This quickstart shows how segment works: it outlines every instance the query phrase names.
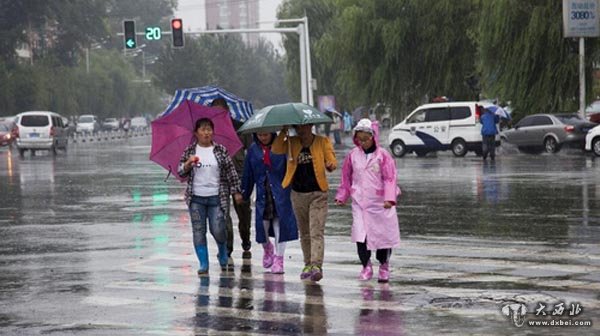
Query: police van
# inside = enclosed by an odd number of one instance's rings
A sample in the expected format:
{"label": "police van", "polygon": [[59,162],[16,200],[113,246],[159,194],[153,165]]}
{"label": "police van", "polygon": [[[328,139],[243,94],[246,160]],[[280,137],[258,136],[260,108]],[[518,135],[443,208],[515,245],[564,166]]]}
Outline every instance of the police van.
{"label": "police van", "polygon": [[394,126],[388,138],[388,142],[392,152],[397,157],[403,157],[406,153],[413,152],[418,156],[424,156],[429,152],[443,150],[451,150],[455,156],[462,157],[469,151],[473,151],[480,155],[482,142],[480,118],[484,108],[479,102],[444,102],[427,104],[418,107],[402,122]]}

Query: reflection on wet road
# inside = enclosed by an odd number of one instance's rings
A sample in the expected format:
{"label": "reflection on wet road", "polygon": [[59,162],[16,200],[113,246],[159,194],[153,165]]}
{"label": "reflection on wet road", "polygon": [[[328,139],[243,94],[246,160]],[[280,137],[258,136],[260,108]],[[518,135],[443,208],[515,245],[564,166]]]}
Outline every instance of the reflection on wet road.
{"label": "reflection on wet road", "polygon": [[[0,149],[0,270],[0,326],[5,334],[101,335],[306,334],[418,335],[430,334],[565,335],[564,328],[517,328],[500,311],[504,304],[524,303],[533,319],[537,303],[578,303],[585,308],[578,318],[592,320],[595,326],[571,328],[567,331],[593,335],[600,327],[600,304],[597,294],[600,289],[600,186],[600,161],[566,152],[558,155],[500,155],[495,164],[485,164],[475,156],[455,158],[445,153],[434,157],[397,159],[398,179],[403,191],[398,210],[403,246],[392,255],[392,276],[389,284],[363,283],[356,280],[360,267],[354,246],[349,239],[351,218],[350,207],[329,206],[323,281],[318,284],[302,282],[298,276],[303,265],[299,241],[288,245],[284,275],[266,274],[261,266],[262,250],[253,246],[253,260],[243,260],[236,240],[235,271],[222,273],[216,265],[216,248],[209,238],[211,269],[208,277],[197,278],[188,217],[183,201],[183,186],[173,179],[163,183],[165,172],[148,161],[149,143],[147,138],[112,144],[72,145],[66,155],[21,157]],[[339,184],[339,171],[331,175],[331,186]],[[340,160],[348,148],[337,148]]]}

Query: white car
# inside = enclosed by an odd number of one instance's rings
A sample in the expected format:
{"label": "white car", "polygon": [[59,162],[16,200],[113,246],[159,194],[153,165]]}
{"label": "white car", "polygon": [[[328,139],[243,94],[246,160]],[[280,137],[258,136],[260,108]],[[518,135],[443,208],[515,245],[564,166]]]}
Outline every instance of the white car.
{"label": "white car", "polygon": [[119,121],[115,118],[106,118],[103,123],[103,129],[111,131],[118,130],[120,126],[119,123]]}
{"label": "white car", "polygon": [[98,131],[100,130],[100,125],[96,116],[94,115],[81,115],[78,119],[76,128],[76,132],[79,133],[90,133],[94,134]]}
{"label": "white car", "polygon": [[132,130],[145,130],[148,128],[148,124],[147,120],[143,117],[135,117],[131,119],[131,121],[130,126]]}
{"label": "white car", "polygon": [[36,150],[49,150],[55,155],[58,149],[67,150],[68,142],[68,125],[63,122],[64,118],[60,115],[54,112],[44,111],[31,111],[21,113],[16,117],[19,134],[17,141],[17,149],[22,157],[25,151],[29,149],[34,156]]}
{"label": "white car", "polygon": [[596,156],[600,156],[600,125],[596,126],[587,133],[585,140],[585,150],[588,151],[592,151]]}
{"label": "white car", "polygon": [[423,156],[432,151],[443,150],[452,150],[453,154],[459,157],[464,156],[469,150],[481,154],[482,146],[481,125],[479,121],[484,106],[477,102],[443,102],[422,105],[416,109],[402,122],[394,126],[388,138],[388,142],[392,152],[397,157],[401,157],[410,152],[414,152],[419,156]]}

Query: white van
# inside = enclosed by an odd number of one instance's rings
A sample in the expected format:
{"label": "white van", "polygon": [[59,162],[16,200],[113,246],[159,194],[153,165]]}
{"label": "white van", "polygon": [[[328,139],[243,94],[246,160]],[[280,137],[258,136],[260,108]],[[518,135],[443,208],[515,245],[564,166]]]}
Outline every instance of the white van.
{"label": "white van", "polygon": [[29,149],[34,156],[36,150],[48,150],[55,154],[58,148],[67,151],[68,141],[68,124],[64,123],[64,118],[60,115],[54,112],[44,111],[31,111],[18,114],[16,118],[19,133],[17,140],[17,149],[22,157],[25,151]]}
{"label": "white van", "polygon": [[476,102],[444,102],[427,104],[418,107],[402,122],[394,126],[388,138],[388,142],[392,152],[397,157],[401,157],[410,152],[415,152],[417,156],[423,156],[432,151],[452,149],[453,154],[459,157],[464,156],[469,150],[480,154],[482,141],[481,126],[479,119],[483,110],[483,106]]}

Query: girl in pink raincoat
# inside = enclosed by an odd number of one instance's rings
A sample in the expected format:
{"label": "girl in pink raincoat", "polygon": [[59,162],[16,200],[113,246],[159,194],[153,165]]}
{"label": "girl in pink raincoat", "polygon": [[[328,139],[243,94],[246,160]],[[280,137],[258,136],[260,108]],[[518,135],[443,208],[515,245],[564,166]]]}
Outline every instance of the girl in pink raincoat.
{"label": "girl in pink raincoat", "polygon": [[372,251],[376,251],[376,259],[380,262],[378,282],[388,282],[390,270],[389,264],[392,248],[399,246],[400,238],[398,219],[396,212],[396,200],[400,193],[400,189],[396,182],[396,168],[395,161],[389,153],[378,145],[378,131],[377,122],[372,122],[368,119],[361,119],[353,130],[353,140],[357,146],[348,153],[343,163],[341,184],[337,192],[335,201],[337,205],[343,205],[351,196],[353,221],[352,228],[352,241],[357,244],[358,255],[363,267],[358,279],[365,281],[370,280],[374,274],[370,259]]}

